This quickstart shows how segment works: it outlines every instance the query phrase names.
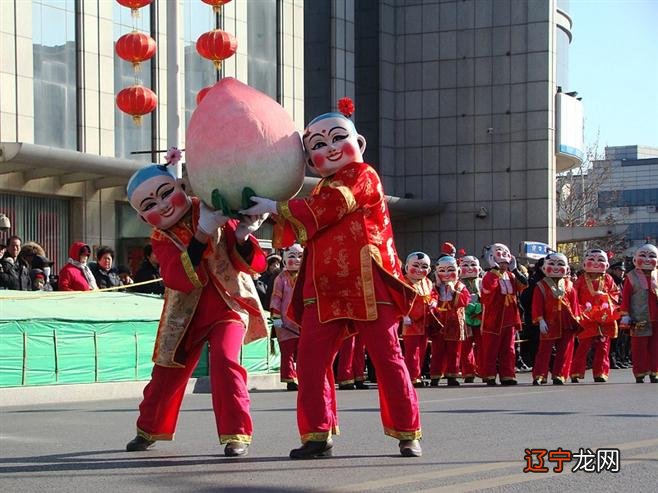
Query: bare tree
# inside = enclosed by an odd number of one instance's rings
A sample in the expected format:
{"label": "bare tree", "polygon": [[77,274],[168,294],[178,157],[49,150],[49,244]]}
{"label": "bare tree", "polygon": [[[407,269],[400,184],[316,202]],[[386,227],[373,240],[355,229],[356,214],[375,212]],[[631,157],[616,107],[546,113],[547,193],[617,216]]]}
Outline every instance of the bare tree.
{"label": "bare tree", "polygon": [[[576,228],[597,228],[616,225],[616,216],[605,212],[604,208],[599,205],[599,193],[603,185],[610,179],[612,171],[612,161],[606,161],[596,142],[587,148],[583,162],[578,166],[557,175],[556,191],[557,203],[557,227]],[[583,253],[589,248],[598,248],[616,255],[622,252],[627,246],[623,234],[614,233],[612,228],[608,230],[603,229],[603,234],[593,235],[592,239],[560,243],[558,250],[565,254],[572,265],[580,265]]]}

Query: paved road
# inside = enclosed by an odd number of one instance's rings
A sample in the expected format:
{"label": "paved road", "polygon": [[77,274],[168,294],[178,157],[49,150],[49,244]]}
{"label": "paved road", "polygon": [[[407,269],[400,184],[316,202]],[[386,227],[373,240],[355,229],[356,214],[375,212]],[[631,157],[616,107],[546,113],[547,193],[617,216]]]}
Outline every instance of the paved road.
{"label": "paved road", "polygon": [[[68,404],[0,408],[0,490],[4,492],[65,491],[120,492],[208,492],[226,489],[257,492],[284,491],[354,492],[359,491],[397,492],[404,491],[501,491],[654,492],[658,490],[658,384],[635,384],[629,370],[614,370],[610,383],[532,387],[528,373],[521,376],[522,386],[489,388],[478,384],[455,388],[423,389],[419,391],[424,434],[422,459],[399,458],[396,441],[381,434],[376,391],[343,391],[339,393],[341,436],[335,439],[335,458],[312,461],[291,461],[286,457],[289,449],[298,445],[295,421],[295,394],[282,391],[252,392],[252,407],[256,432],[249,457],[242,459],[225,459],[215,434],[209,394],[187,395],[175,442],[159,442],[154,450],[143,453],[125,453],[122,448],[133,435],[138,400],[130,399]],[[566,463],[564,473],[523,473],[525,448],[554,449],[577,450],[620,449],[620,472],[570,472],[576,461]]]}

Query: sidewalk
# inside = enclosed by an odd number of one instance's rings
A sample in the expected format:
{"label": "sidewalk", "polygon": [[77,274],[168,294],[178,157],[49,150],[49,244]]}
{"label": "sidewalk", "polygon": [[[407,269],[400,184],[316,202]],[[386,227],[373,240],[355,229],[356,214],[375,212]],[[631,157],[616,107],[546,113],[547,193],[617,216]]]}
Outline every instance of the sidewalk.
{"label": "sidewalk", "polygon": [[[133,381],[89,384],[55,385],[12,387],[0,388],[0,407],[27,406],[66,403],[84,401],[95,401],[116,399],[141,398],[143,389],[149,380],[143,381]],[[286,385],[279,381],[279,372],[267,374],[248,374],[248,386],[250,391],[284,389]],[[210,384],[209,377],[190,378],[185,394],[194,393],[210,393]]]}

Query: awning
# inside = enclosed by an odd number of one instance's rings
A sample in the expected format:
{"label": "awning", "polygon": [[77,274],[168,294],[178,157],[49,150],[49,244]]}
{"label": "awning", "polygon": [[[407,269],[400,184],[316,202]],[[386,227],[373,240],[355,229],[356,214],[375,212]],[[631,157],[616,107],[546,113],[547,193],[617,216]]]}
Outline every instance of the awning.
{"label": "awning", "polygon": [[[57,177],[62,184],[89,181],[97,189],[125,186],[131,175],[146,164],[142,161],[97,155],[71,150],[20,142],[0,142],[0,174],[21,173],[25,182],[46,177]],[[438,214],[444,209],[438,201],[387,196],[392,218],[409,218]],[[320,179],[306,176],[300,196],[306,196]]]}

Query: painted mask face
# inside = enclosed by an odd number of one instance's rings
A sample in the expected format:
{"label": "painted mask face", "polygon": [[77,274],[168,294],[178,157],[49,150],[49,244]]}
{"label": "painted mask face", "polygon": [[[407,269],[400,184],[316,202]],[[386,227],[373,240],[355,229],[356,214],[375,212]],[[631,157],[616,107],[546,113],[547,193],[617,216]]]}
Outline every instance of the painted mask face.
{"label": "painted mask face", "polygon": [[552,278],[563,278],[569,275],[570,270],[567,258],[564,254],[558,253],[552,253],[545,257],[542,269],[545,275]]}
{"label": "painted mask face", "polygon": [[414,281],[420,281],[428,275],[430,271],[431,262],[429,256],[422,252],[414,252],[407,257],[405,265],[405,271],[408,278]]}
{"label": "painted mask face", "polygon": [[365,149],[365,139],[357,133],[353,123],[345,117],[337,116],[331,116],[313,122],[305,129],[303,141],[309,164],[321,177],[331,176],[345,166],[355,162],[363,162],[363,153]]}
{"label": "painted mask face", "polygon": [[633,258],[633,262],[636,268],[647,271],[650,271],[656,269],[658,262],[658,248],[651,244],[647,244],[638,248]]}
{"label": "painted mask face", "polygon": [[436,270],[437,276],[440,281],[444,283],[448,283],[457,281],[458,275],[458,268],[457,263],[455,258],[450,256],[446,256],[439,259],[436,264]]}
{"label": "painted mask face", "polygon": [[131,205],[147,223],[159,229],[168,229],[177,223],[191,207],[191,200],[182,188],[181,181],[166,175],[158,175],[144,181],[136,187],[130,198]]}
{"label": "painted mask face", "polygon": [[299,271],[301,264],[303,256],[303,248],[298,244],[294,244],[286,250],[283,255],[284,266],[285,270],[296,272]]}
{"label": "painted mask face", "polygon": [[609,263],[607,253],[599,249],[589,249],[585,254],[583,261],[583,268],[585,272],[590,273],[605,273],[609,267]]}
{"label": "painted mask face", "polygon": [[476,257],[472,256],[463,256],[459,265],[459,277],[467,279],[473,278],[477,278],[479,276],[481,269],[479,261]]}

